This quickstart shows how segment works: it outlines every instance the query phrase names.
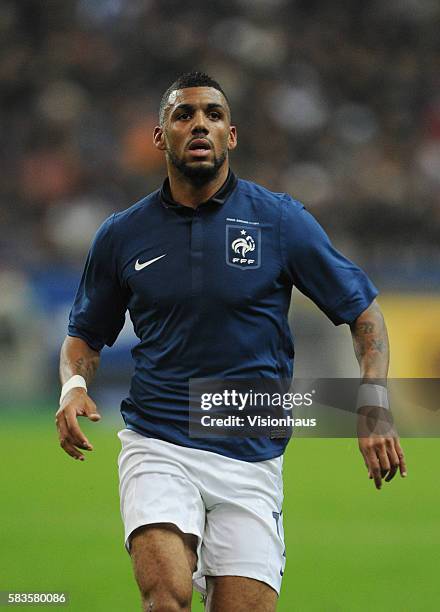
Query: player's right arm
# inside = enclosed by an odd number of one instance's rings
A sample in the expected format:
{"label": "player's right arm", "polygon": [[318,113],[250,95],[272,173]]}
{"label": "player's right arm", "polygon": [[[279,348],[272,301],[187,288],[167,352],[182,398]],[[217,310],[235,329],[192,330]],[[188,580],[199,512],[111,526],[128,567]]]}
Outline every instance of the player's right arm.
{"label": "player's right arm", "polygon": [[[94,402],[88,395],[86,390],[81,387],[74,387],[64,396],[56,415],[56,424],[60,441],[60,445],[66,453],[76,459],[83,461],[85,458],[79,449],[92,451],[93,447],[80,428],[78,422],[78,416],[84,416],[93,421],[99,421],[101,417]],[[60,357],[60,377],[62,386],[73,376],[78,375],[83,377],[88,387],[91,382],[98,367],[100,358],[99,352],[95,351],[81,338],[67,336],[62,346]]]}
{"label": "player's right arm", "polygon": [[87,257],[81,279],[69,317],[68,334],[61,349],[60,368],[60,375],[63,386],[74,376],[78,376],[63,391],[59,409],[56,416],[56,421],[61,445],[65,452],[76,459],[85,460],[81,450],[92,450],[92,446],[78,425],[78,416],[83,416],[97,422],[101,418],[93,401],[81,385],[88,387],[99,365],[100,352],[104,346],[112,346],[124,324],[129,294],[119,275],[118,255],[114,242],[114,214],[104,221],[96,233]]}

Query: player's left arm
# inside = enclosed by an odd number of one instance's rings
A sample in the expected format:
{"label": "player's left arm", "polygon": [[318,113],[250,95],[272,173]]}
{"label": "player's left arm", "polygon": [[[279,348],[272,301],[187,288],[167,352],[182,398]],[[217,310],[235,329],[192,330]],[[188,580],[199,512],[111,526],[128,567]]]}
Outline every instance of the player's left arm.
{"label": "player's left arm", "polygon": [[[375,384],[379,381],[386,381],[388,372],[389,360],[389,347],[388,336],[385,321],[378,303],[374,300],[368,308],[360,314],[354,322],[350,325],[355,353],[360,366],[361,383],[370,383]],[[365,461],[369,477],[374,480],[377,489],[381,488],[383,478],[387,483],[393,478],[398,470],[403,478],[407,475],[405,459],[398,437],[393,430],[386,432],[382,435],[375,433],[366,434],[361,432],[361,427],[358,434],[359,438],[359,448]],[[369,412],[371,415],[372,406],[367,406],[359,410],[359,419],[365,423]]]}

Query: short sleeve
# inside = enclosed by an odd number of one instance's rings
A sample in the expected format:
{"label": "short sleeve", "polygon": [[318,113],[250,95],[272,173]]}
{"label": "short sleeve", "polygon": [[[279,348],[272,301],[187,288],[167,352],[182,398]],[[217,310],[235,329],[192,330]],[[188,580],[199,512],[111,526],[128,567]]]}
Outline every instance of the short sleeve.
{"label": "short sleeve", "polygon": [[83,273],[69,317],[68,335],[83,339],[93,349],[99,351],[106,345],[111,346],[115,341],[125,322],[125,314],[127,307],[127,297],[119,281],[112,235],[114,215],[103,223],[96,234],[87,257]]}
{"label": "short sleeve", "polygon": [[283,203],[284,207],[282,212],[280,233],[282,254],[287,273],[293,284],[325,313],[336,326],[342,323],[352,323],[371,303],[377,295],[378,291],[363,271],[335,249],[326,233],[312,215],[299,203],[287,196]]}

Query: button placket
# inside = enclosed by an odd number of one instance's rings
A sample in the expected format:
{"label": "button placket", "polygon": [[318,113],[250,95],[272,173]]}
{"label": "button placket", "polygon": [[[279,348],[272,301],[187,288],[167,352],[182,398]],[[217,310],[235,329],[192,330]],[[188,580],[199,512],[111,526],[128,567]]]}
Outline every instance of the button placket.
{"label": "button placket", "polygon": [[193,215],[191,227],[191,280],[192,284],[191,291],[192,297],[195,298],[201,295],[203,282],[203,228],[202,217],[199,209],[196,209]]}

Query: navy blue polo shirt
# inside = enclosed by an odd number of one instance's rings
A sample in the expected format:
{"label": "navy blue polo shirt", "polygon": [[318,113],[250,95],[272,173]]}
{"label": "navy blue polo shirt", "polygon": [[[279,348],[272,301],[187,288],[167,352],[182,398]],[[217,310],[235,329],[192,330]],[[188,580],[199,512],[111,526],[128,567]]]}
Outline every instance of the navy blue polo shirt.
{"label": "navy blue polo shirt", "polygon": [[303,205],[284,193],[274,193],[254,183],[238,179],[230,172],[224,185],[210,200],[194,209],[173,202],[167,179],[162,187],[126,210],[113,215],[102,224],[93,241],[70,316],[69,335],[81,338],[97,351],[114,343],[123,325],[127,308],[139,341],[132,350],[135,366],[128,397],[122,401],[121,411],[127,427],[143,435],[248,461],[266,460],[283,454],[288,439],[240,438],[195,439],[188,435],[188,387],[190,378],[292,378],[294,347],[288,324],[288,313],[293,285],[313,300],[335,324],[352,323],[370,304],[378,293],[363,271],[334,249],[325,232]]}

